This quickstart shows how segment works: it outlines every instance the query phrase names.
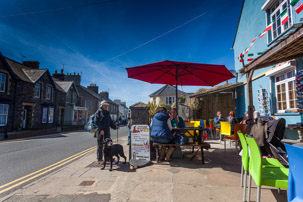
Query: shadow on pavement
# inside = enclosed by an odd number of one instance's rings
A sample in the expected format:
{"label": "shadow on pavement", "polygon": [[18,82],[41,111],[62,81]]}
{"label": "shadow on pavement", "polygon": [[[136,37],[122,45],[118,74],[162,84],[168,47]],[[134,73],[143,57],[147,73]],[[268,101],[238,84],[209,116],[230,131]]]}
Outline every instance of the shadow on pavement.
{"label": "shadow on pavement", "polygon": [[[234,149],[229,149],[225,152],[224,153],[224,149],[211,149],[210,151],[204,150],[205,165],[201,163],[201,157],[200,150],[197,156],[192,160],[190,160],[193,155],[193,154],[190,149],[183,150],[184,157],[179,159],[172,159],[169,163],[171,167],[180,167],[192,169],[209,168],[222,168],[223,170],[232,172],[236,173],[240,173],[241,171],[241,156],[240,156],[236,154]],[[155,154],[153,151],[151,154],[151,160],[155,161],[156,159]],[[161,166],[161,161],[160,164]]]}

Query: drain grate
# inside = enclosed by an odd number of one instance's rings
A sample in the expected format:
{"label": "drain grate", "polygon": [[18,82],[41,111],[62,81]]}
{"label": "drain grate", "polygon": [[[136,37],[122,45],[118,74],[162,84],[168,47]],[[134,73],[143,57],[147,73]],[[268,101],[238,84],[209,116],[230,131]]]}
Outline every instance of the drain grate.
{"label": "drain grate", "polygon": [[80,184],[80,186],[90,186],[94,184],[96,182],[94,181],[82,181]]}
{"label": "drain grate", "polygon": [[103,161],[101,164],[98,164],[98,161],[95,161],[93,162],[87,166],[85,167],[87,168],[100,167],[103,165]]}
{"label": "drain grate", "polygon": [[[98,161],[95,161],[93,162],[87,166],[85,167],[88,168],[101,167],[99,168],[103,167],[104,163],[102,160],[101,164],[98,164]],[[113,163],[113,167],[117,166],[117,162],[114,161]],[[107,165],[111,165],[110,164],[109,160],[108,162],[106,162]]]}

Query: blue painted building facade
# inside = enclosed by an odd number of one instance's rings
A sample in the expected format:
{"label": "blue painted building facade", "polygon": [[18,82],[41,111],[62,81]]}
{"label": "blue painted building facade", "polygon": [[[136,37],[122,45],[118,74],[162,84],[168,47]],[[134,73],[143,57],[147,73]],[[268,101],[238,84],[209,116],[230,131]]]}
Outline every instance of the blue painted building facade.
{"label": "blue painted building facade", "polygon": [[[254,59],[258,57],[258,53],[264,52],[270,48],[295,30],[295,27],[299,25],[301,19],[303,19],[303,11],[299,14],[297,14],[290,0],[244,0],[240,17],[233,45],[235,65],[236,72],[243,68],[242,62],[238,61],[238,57],[251,43],[251,41],[264,31],[267,26],[275,19],[271,30],[267,32],[264,37],[256,39],[248,53],[253,54]],[[283,63],[257,70],[254,71],[252,84],[253,92],[253,103],[257,111],[264,109],[264,105],[260,104],[260,92],[262,89],[266,91],[268,96],[268,104],[269,110],[267,115],[273,116],[286,119],[286,124],[295,124],[302,121],[302,115],[295,111],[297,107],[295,77],[297,72],[303,68],[303,58],[297,58],[296,60],[283,62]],[[244,112],[248,110],[247,99],[247,85],[245,84],[237,89],[237,95],[236,104],[237,108],[236,113],[238,117],[244,117]],[[295,139],[299,138],[296,131],[286,130],[286,138]],[[287,8],[288,17],[288,21],[282,26],[281,13]],[[246,82],[246,76],[239,73],[238,78],[238,82]],[[248,54],[245,54],[243,59],[245,64],[248,64]]]}

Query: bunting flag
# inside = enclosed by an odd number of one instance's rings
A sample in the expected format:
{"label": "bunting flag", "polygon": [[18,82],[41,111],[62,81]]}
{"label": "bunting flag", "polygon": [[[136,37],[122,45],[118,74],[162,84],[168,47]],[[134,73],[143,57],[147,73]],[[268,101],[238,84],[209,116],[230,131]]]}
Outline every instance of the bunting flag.
{"label": "bunting flag", "polygon": [[255,38],[250,42],[253,43],[256,41],[257,37]]}
{"label": "bunting flag", "polygon": [[281,17],[282,25],[284,25],[288,20],[288,12],[287,8],[281,13]]}
{"label": "bunting flag", "polygon": [[292,6],[294,6],[294,10],[295,8],[297,14],[299,14],[303,9],[303,5],[300,0],[293,0],[291,3]]}
{"label": "bunting flag", "polygon": [[246,49],[245,54],[248,54],[249,50],[252,48],[253,44],[252,42],[251,45]]}
{"label": "bunting flag", "polygon": [[[249,54],[248,53],[252,47],[254,43],[257,39],[261,39],[266,33],[267,32],[271,30],[274,23],[276,19],[273,19],[271,23],[266,26],[265,30],[252,40],[250,46],[243,51],[238,57],[238,60],[241,62],[245,61],[244,60],[244,55],[247,54],[249,55],[248,56],[247,61],[253,61],[253,54]],[[303,5],[301,1],[302,0],[290,0],[291,2],[290,1],[291,6],[295,9],[297,14],[301,13],[303,10]],[[282,12],[280,16],[281,20],[281,24],[284,25],[289,19],[288,12],[288,8],[285,8],[283,12]],[[263,54],[263,52],[259,52],[255,54],[259,56]]]}
{"label": "bunting flag", "polygon": [[301,0],[291,0],[290,4],[292,5],[290,6],[294,6]]}
{"label": "bunting flag", "polygon": [[249,56],[248,57],[247,61],[250,62],[248,61],[253,61],[253,55],[255,54],[251,53],[247,55]]}
{"label": "bunting flag", "polygon": [[245,54],[248,54],[249,50],[250,47],[249,47],[245,49]]}
{"label": "bunting flag", "polygon": [[271,30],[272,26],[275,21],[275,18],[266,28],[264,31],[265,32]]}
{"label": "bunting flag", "polygon": [[258,38],[261,39],[266,33],[267,32],[264,32],[260,34],[259,33]]}

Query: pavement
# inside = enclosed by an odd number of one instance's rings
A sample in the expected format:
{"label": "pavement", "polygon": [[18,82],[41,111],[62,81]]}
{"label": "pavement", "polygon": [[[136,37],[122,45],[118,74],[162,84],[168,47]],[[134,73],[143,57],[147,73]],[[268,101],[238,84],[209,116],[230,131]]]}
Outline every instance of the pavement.
{"label": "pavement", "polygon": [[[0,200],[7,202],[93,202],[101,201],[106,202],[110,201],[117,202],[180,202],[193,202],[197,201],[210,202],[241,202],[243,188],[240,187],[240,181],[241,161],[240,156],[236,154],[234,146],[230,147],[227,143],[227,152],[224,152],[223,142],[220,145],[218,140],[207,140],[211,145],[211,149],[205,152],[205,164],[201,164],[200,154],[194,160],[190,161],[190,157],[193,155],[190,148],[184,150],[184,158],[180,159],[172,159],[171,162],[162,162],[157,164],[154,160],[152,165],[134,170],[130,169],[129,164],[122,164],[114,165],[112,173],[109,170],[109,164],[103,171],[97,164],[95,150],[82,158],[51,174],[20,189]],[[277,189],[269,187],[262,187],[261,196],[261,201],[268,201],[287,202],[287,191],[282,189],[280,194]],[[119,138],[119,143],[123,145],[126,156],[128,156],[128,146],[126,145],[127,137]],[[252,182],[252,188],[251,201],[256,201],[256,185]]]}

